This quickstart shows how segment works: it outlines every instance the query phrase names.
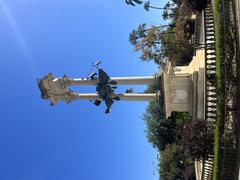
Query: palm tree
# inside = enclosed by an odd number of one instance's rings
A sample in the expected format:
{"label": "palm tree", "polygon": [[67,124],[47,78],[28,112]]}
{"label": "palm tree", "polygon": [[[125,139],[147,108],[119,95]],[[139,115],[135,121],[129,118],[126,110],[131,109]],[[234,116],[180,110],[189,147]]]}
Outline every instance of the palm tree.
{"label": "palm tree", "polygon": [[147,11],[149,11],[150,8],[154,9],[163,10],[168,10],[166,9],[171,10],[176,9],[174,8],[169,7],[174,4],[170,4],[169,2],[164,6],[166,7],[158,7],[152,6],[150,5],[150,1],[146,1],[144,4],[144,9]]}
{"label": "palm tree", "polygon": [[129,38],[129,40],[131,44],[135,46],[137,44],[138,36],[138,32],[135,30],[134,30],[130,33]]}
{"label": "palm tree", "polygon": [[142,4],[144,2],[140,0],[125,0],[126,4],[133,6],[135,6],[135,2],[137,4]]}
{"label": "palm tree", "polygon": [[[135,46],[135,45],[139,43],[138,40],[146,40],[146,39],[149,34],[149,32],[154,34],[155,38],[157,38],[156,36],[160,35],[162,37],[166,35],[173,35],[176,33],[173,31],[163,31],[160,29],[167,27],[174,27],[174,24],[171,24],[159,26],[153,26],[149,28],[146,28],[147,25],[144,23],[138,26],[137,30],[134,30],[130,33],[129,38],[130,43]],[[159,41],[160,40],[153,41],[153,43],[158,44],[167,44],[184,45],[192,45],[192,43],[183,42],[179,41],[170,41],[162,39]],[[151,31],[153,32],[150,32]]]}
{"label": "palm tree", "polygon": [[[135,46],[137,44],[137,40],[141,38],[145,38],[147,36],[147,32],[150,30],[152,30],[152,28],[156,29],[160,29],[168,27],[172,28],[173,26],[174,28],[174,24],[170,24],[158,26],[154,26],[149,28],[145,27],[148,25],[144,23],[138,26],[137,30],[134,30],[130,33],[129,38],[130,43]],[[174,32],[163,32],[160,34],[174,34]]]}

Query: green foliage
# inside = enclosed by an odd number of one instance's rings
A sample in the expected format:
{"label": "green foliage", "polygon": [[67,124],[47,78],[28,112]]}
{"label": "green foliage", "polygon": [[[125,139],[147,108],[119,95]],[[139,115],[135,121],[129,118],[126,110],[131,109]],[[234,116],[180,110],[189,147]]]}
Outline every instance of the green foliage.
{"label": "green foliage", "polygon": [[191,119],[190,115],[188,114],[190,113],[182,112],[172,112],[170,118],[169,116],[168,121],[170,121],[174,122],[175,125],[174,130],[175,137],[175,141],[177,144],[181,144],[182,134],[182,130],[186,123],[188,123]]}
{"label": "green foliage", "polygon": [[[191,177],[194,179],[194,167],[192,157],[182,149],[182,131],[187,123],[189,123],[191,119],[189,113],[181,112],[172,112],[171,116],[166,119],[163,111],[158,104],[154,102],[150,102],[144,114],[143,118],[147,124],[146,135],[149,141],[153,146],[155,148],[161,153],[160,160],[159,171],[161,178],[165,180],[178,179],[184,179],[184,177],[188,179]],[[156,88],[153,86],[149,86],[145,92],[155,92]]]}
{"label": "green foliage", "polygon": [[163,7],[157,7],[150,5],[150,1],[146,1],[144,4],[144,8],[147,12],[148,10],[149,12],[150,8],[155,9],[168,11],[166,10],[174,10],[177,9],[171,6],[173,5],[174,7],[174,4],[170,4],[169,2]]}
{"label": "green foliage", "polygon": [[190,114],[186,112],[173,112],[170,117],[172,120],[173,118],[176,119],[176,126],[179,130],[182,129],[185,124],[191,120]]}
{"label": "green foliage", "polygon": [[[194,24],[190,19],[192,12],[189,6],[183,1],[173,1],[167,3],[164,7],[159,9],[164,9],[163,14],[164,18],[170,21],[170,25],[154,26],[148,26],[144,23],[139,25],[137,29],[134,30],[130,33],[129,38],[130,43],[134,46],[134,51],[140,51],[141,53],[140,59],[144,61],[149,61],[153,60],[157,64],[161,65],[166,63],[166,61],[171,61],[173,65],[187,65],[191,61],[193,54],[193,44],[190,42],[191,36],[194,31]],[[145,9],[149,10],[150,6],[149,0],[145,4]]]}
{"label": "green foliage", "polygon": [[224,117],[223,110],[224,106],[223,91],[223,77],[222,60],[224,56],[224,29],[222,19],[223,21],[223,8],[222,1],[218,0],[214,1],[214,18],[215,36],[216,46],[215,44],[216,50],[216,80],[217,92],[217,96],[216,125],[214,131],[214,157],[213,176],[213,180],[222,179],[221,174],[222,171],[223,155],[222,147],[223,143],[222,139],[224,128]]}
{"label": "green foliage", "polygon": [[208,0],[185,0],[187,4],[188,3],[190,5],[193,10],[201,12],[199,11],[201,11],[206,8],[207,4],[208,4]]}
{"label": "green foliage", "polygon": [[206,120],[195,120],[193,123],[192,128],[192,132],[190,137],[191,143],[191,153],[193,158],[196,159],[200,160],[201,159],[206,159],[208,156],[213,154],[213,127],[208,124]]}
{"label": "green foliage", "polygon": [[188,42],[188,41],[184,35],[184,26],[181,35],[179,30],[178,32],[173,31],[174,25],[172,23],[168,25],[158,26],[159,27],[153,26],[148,29],[145,23],[138,26],[137,30],[134,30],[130,33],[129,38],[130,43],[134,46],[134,51],[141,51],[142,53],[140,59],[144,61],[154,60],[155,64],[163,64],[166,62],[166,58],[173,60],[171,61],[175,61],[178,59],[191,59],[192,55],[192,44]]}
{"label": "green foliage", "polygon": [[[134,46],[134,51],[141,51],[142,53],[141,57],[140,58],[144,61],[154,60],[155,63],[160,64],[164,63],[163,58],[163,50],[161,44],[163,37],[163,36],[167,33],[163,31],[164,28],[173,26],[172,25],[172,24],[160,26],[156,27],[156,26],[149,27],[148,29],[146,24],[140,24],[137,29],[138,30],[133,30],[131,34],[129,35],[129,39],[130,43]],[[171,31],[168,35],[173,34]]]}
{"label": "green foliage", "polygon": [[143,92],[148,93],[156,93],[157,91],[156,86],[152,85],[151,85],[149,86],[148,86],[146,90]]}
{"label": "green foliage", "polygon": [[184,32],[187,39],[190,39],[192,34],[193,35],[194,35],[195,23],[195,21],[191,19],[187,19],[185,23]]}
{"label": "green foliage", "polygon": [[172,129],[173,124],[165,119],[165,117],[163,111],[159,108],[158,104],[154,102],[150,102],[147,108],[145,114],[144,112],[143,118],[145,121],[147,125],[147,129],[146,131],[149,142],[152,143],[153,147],[156,148],[161,151],[162,150],[165,148],[166,144],[173,143],[174,141],[174,135]]}
{"label": "green foliage", "polygon": [[[179,7],[181,5],[182,1],[183,0],[171,0],[173,5],[174,4],[177,6],[175,7]],[[169,3],[168,1],[167,4]]]}
{"label": "green foliage", "polygon": [[180,147],[176,144],[167,144],[165,150],[161,152],[160,161],[160,170],[159,168],[160,175],[160,179],[167,180],[179,180],[184,179],[183,174],[185,157],[183,152]]}
{"label": "green foliage", "polygon": [[198,160],[202,159],[206,159],[210,156],[208,155],[213,155],[213,127],[205,120],[200,120],[198,119],[191,122],[186,123],[182,131],[182,141],[181,143],[185,152],[190,153],[191,157]]}
{"label": "green foliage", "polygon": [[195,121],[186,123],[182,131],[182,141],[181,143],[183,148],[185,152],[190,154],[192,158],[200,160],[201,159],[205,159],[209,157],[209,155],[213,155],[213,127],[209,125],[209,123],[205,120],[193,120]]}
{"label": "green foliage", "polygon": [[[184,124],[190,120],[190,117],[188,113],[185,113],[173,112],[171,116],[167,119],[166,119],[163,111],[160,107],[156,102],[150,102],[143,116],[143,118],[145,121],[147,125],[147,129],[146,131],[149,142],[152,143],[153,147],[158,149],[160,151],[164,150],[167,144],[175,143],[180,144],[181,134],[181,129],[183,128]],[[148,91],[151,91],[155,89],[153,87],[149,87]]]}

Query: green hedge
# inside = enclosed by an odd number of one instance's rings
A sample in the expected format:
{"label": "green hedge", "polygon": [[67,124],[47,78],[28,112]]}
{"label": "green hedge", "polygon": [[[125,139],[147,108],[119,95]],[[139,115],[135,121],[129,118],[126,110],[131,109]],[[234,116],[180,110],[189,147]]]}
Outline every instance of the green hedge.
{"label": "green hedge", "polygon": [[213,175],[213,179],[216,180],[221,180],[222,178],[221,172],[222,172],[223,153],[221,148],[223,144],[222,136],[224,131],[224,116],[223,112],[224,105],[223,101],[224,96],[223,91],[224,86],[223,75],[223,68],[222,64],[224,56],[224,41],[223,36],[224,38],[223,29],[223,25],[222,21],[223,17],[222,10],[222,1],[220,0],[214,0],[214,20],[215,32],[216,54],[216,80],[217,94],[217,98],[216,123],[214,131],[214,160]]}

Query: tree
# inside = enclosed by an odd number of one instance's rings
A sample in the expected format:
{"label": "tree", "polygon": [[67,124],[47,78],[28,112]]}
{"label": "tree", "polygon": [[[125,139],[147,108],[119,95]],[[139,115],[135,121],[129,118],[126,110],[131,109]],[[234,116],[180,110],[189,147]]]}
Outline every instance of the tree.
{"label": "tree", "polygon": [[[141,25],[130,33],[129,38],[130,43],[134,46],[134,52],[141,52],[140,59],[144,61],[149,61],[153,60],[156,64],[163,65],[168,61],[171,61],[173,65],[187,65],[191,61],[193,54],[193,43],[189,40],[191,40],[191,33],[193,32],[193,28],[192,23],[188,23],[191,22],[186,20],[190,18],[192,11],[185,1],[179,0],[172,0],[166,3],[166,5],[161,9],[164,9],[165,16],[171,18],[171,23],[168,25],[158,26],[154,26],[148,27],[145,23]],[[150,9],[150,3],[148,0],[145,4],[145,9]]]}
{"label": "tree", "polygon": [[184,32],[187,39],[190,39],[193,34],[194,34],[195,26],[195,21],[191,19],[187,19],[184,26]]}
{"label": "tree", "polygon": [[[168,35],[163,36],[164,38],[164,43],[166,42],[165,46],[164,44],[165,52],[167,53],[163,54],[168,57],[174,65],[186,65],[192,60],[193,52],[193,45],[194,44],[190,43],[191,38],[190,34],[186,30],[186,26],[188,26],[189,18],[190,18],[191,10],[189,10],[188,6],[184,4],[183,3],[179,9],[179,12],[184,15],[180,16],[178,15],[176,19],[175,20],[174,35],[175,36],[166,36]],[[167,42],[178,42],[182,44],[177,45],[171,44]]]}
{"label": "tree", "polygon": [[155,85],[149,85],[148,87],[147,85],[147,89],[143,92],[148,93],[156,93],[157,91],[157,89]]}
{"label": "tree", "polygon": [[193,158],[196,159],[204,159],[208,158],[208,156],[213,154],[213,138],[214,136],[213,131],[213,127],[209,125],[207,121],[205,120],[200,120],[198,119],[193,122],[192,128],[192,132],[190,137],[191,143],[191,153]]}
{"label": "tree", "polygon": [[182,143],[184,151],[191,154],[191,156],[195,159],[204,159],[208,158],[208,156],[213,154],[213,127],[205,120],[200,120],[198,119],[186,124],[182,132]]}
{"label": "tree", "polygon": [[[180,42],[176,42],[170,41],[166,42],[165,40],[165,36],[172,36],[173,38],[174,32],[170,30],[173,29],[174,25],[172,24],[160,26],[153,26],[149,28],[148,29],[146,24],[142,24],[138,26],[137,30],[133,30],[131,34],[130,32],[129,39],[130,43],[134,46],[134,51],[142,51],[142,54],[140,58],[144,61],[154,60],[155,63],[160,64],[164,63],[165,62],[165,58],[164,53],[165,54],[163,45],[168,43],[171,44],[179,46],[180,44],[180,46],[184,45]],[[168,30],[166,29],[168,26]]]}
{"label": "tree", "polygon": [[146,26],[146,24],[140,24],[137,30],[133,30],[129,37],[130,42],[133,46],[134,44],[134,51],[142,51],[142,54],[140,58],[145,61],[152,60],[154,60],[157,64],[160,58],[161,60],[161,53],[159,53],[161,50],[159,38],[159,36],[161,36],[160,28],[153,26],[152,27],[147,29]]}
{"label": "tree", "polygon": [[182,139],[181,144],[185,153],[188,154],[192,155],[191,154],[191,140],[192,126],[192,122],[189,122],[185,124],[183,128],[181,133],[182,135]]}
{"label": "tree", "polygon": [[174,136],[174,126],[175,126],[174,122],[169,121],[166,119],[163,111],[156,102],[150,102],[147,108],[145,114],[144,112],[143,118],[145,121],[147,125],[147,131],[146,129],[147,137],[149,142],[152,143],[153,147],[158,149],[160,151],[164,150],[166,145],[169,144],[173,143],[175,139]]}
{"label": "tree", "polygon": [[148,32],[150,32],[154,30],[155,28],[155,30],[159,30],[160,31],[159,33],[163,35],[167,33],[168,34],[174,34],[174,32],[164,32],[163,30],[166,28],[172,28],[170,29],[174,28],[175,25],[174,24],[170,24],[158,26],[152,26],[149,28],[147,28],[147,24],[143,23],[144,24],[140,24],[137,29],[132,31],[129,36],[129,40],[132,45],[135,45],[142,40],[142,39],[147,37]]}
{"label": "tree", "polygon": [[[178,7],[182,4],[182,0],[171,0],[172,2],[172,4],[176,5]],[[170,2],[165,3],[168,4]]]}
{"label": "tree", "polygon": [[137,29],[134,30],[130,33],[129,38],[130,43],[134,46],[134,51],[141,51],[142,53],[140,59],[144,61],[148,61],[153,60],[156,64],[160,64],[160,65],[165,63],[167,59],[171,61],[173,65],[187,65],[191,61],[193,54],[193,43],[190,42],[191,37],[189,33],[193,30],[191,26],[191,31],[185,30],[189,25],[189,20],[184,18],[180,18],[177,22],[177,24],[171,23],[167,25],[157,26],[153,26],[149,27],[144,23],[139,25]]}
{"label": "tree", "polygon": [[146,36],[146,31],[147,33],[148,29],[146,29],[147,24],[143,23],[144,24],[140,24],[137,29],[138,30],[134,30],[130,33],[129,38],[130,43],[135,46],[139,43],[139,39],[147,37]]}
{"label": "tree", "polygon": [[160,175],[160,179],[167,180],[180,180],[184,179],[183,173],[184,171],[185,165],[184,167],[185,161],[185,157],[183,152],[180,147],[176,144],[167,144],[165,150],[161,152],[160,159],[160,166],[159,171]]}
{"label": "tree", "polygon": [[182,3],[182,0],[172,0],[172,3],[168,2],[165,4],[162,16],[164,20],[170,19],[170,21],[171,19],[174,23],[178,17],[178,16],[183,15],[179,13],[179,9]]}
{"label": "tree", "polygon": [[187,4],[188,3],[191,7],[192,9],[197,11],[201,11],[207,7],[208,1],[209,0],[185,0]]}
{"label": "tree", "polygon": [[150,1],[146,1],[144,4],[144,9],[147,11],[149,11],[150,8],[154,9],[163,10],[168,10],[166,9],[171,10],[176,8],[171,8],[171,5],[174,5],[169,3],[169,2],[163,7],[158,7],[152,6],[150,5]]}
{"label": "tree", "polygon": [[182,138],[182,132],[185,125],[189,122],[191,122],[191,117],[189,113],[185,112],[174,112],[176,111],[172,112],[170,118],[169,116],[168,121],[171,121],[175,123],[174,131],[175,137],[175,142],[179,144],[181,144]]}
{"label": "tree", "polygon": [[142,4],[143,2],[144,1],[136,0],[125,0],[125,1],[127,5],[135,6],[135,4]]}

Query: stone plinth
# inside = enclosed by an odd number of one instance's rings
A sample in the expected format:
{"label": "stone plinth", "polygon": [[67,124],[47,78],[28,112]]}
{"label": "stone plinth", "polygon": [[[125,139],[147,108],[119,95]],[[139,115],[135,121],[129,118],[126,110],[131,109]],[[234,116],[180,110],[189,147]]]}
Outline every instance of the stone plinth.
{"label": "stone plinth", "polygon": [[169,117],[173,111],[188,112],[194,118],[204,118],[204,89],[205,85],[204,81],[205,77],[204,68],[205,63],[204,62],[205,58],[204,54],[204,50],[198,50],[192,60],[188,66],[182,66],[172,67],[170,63],[163,69],[162,74],[163,95],[164,99],[164,106],[166,114],[166,117]]}

